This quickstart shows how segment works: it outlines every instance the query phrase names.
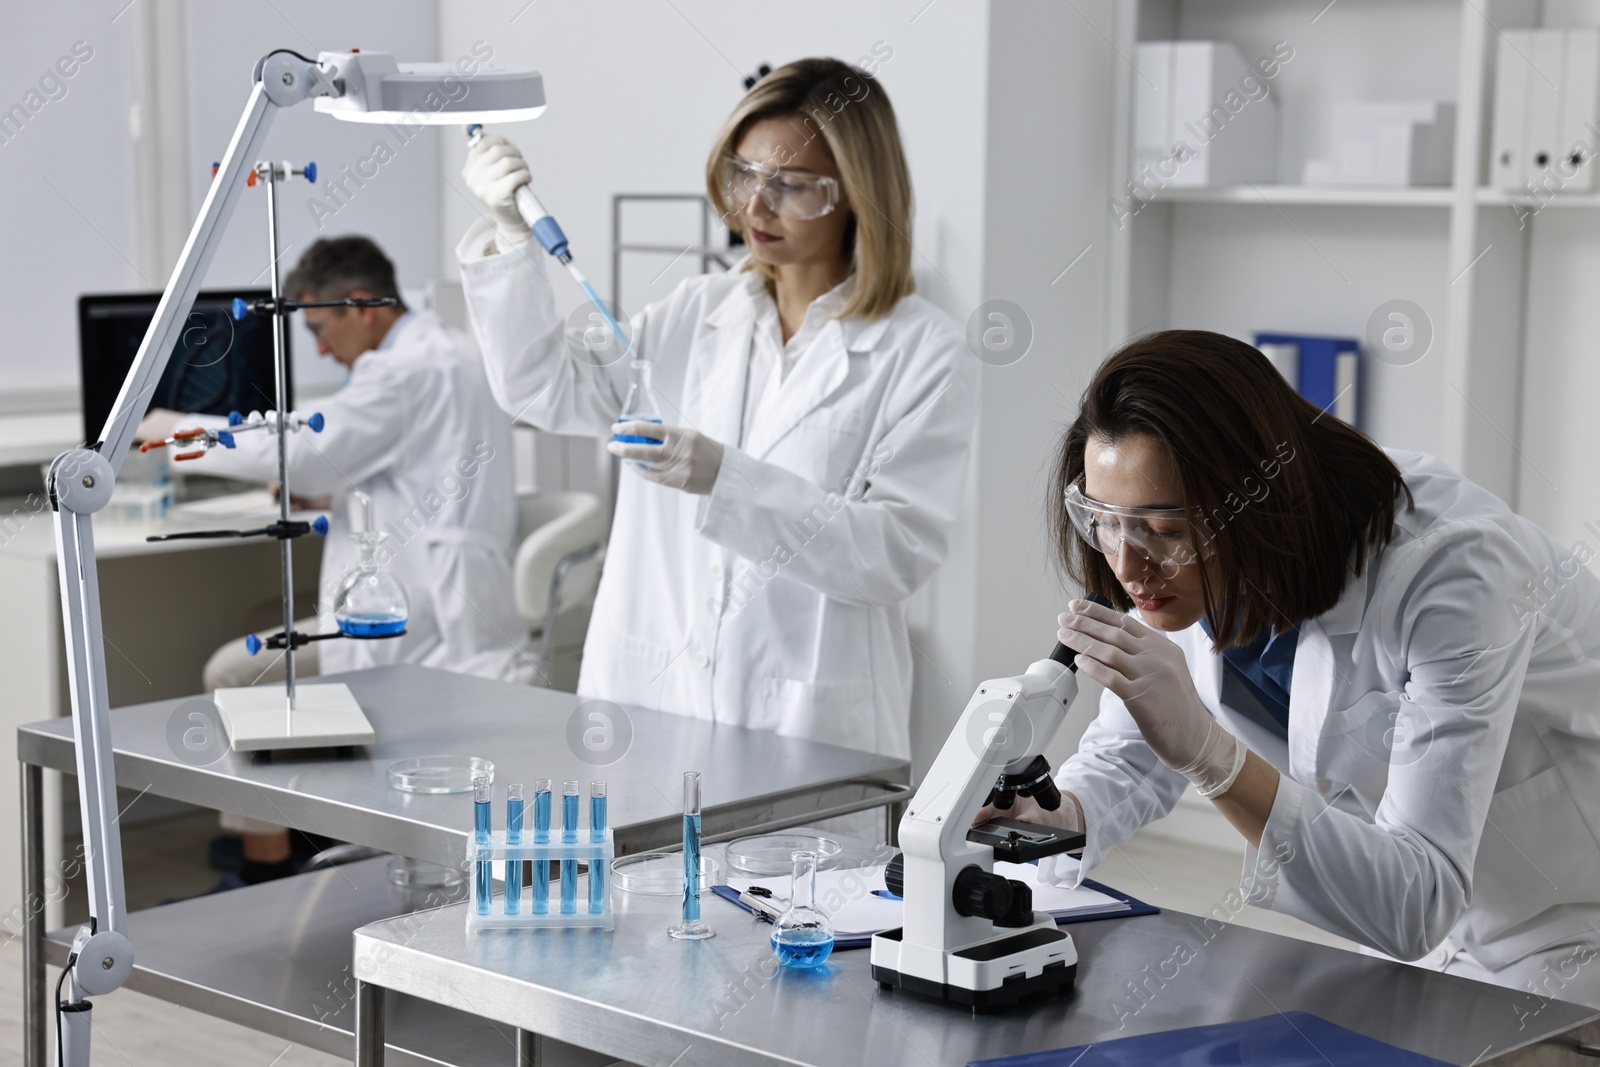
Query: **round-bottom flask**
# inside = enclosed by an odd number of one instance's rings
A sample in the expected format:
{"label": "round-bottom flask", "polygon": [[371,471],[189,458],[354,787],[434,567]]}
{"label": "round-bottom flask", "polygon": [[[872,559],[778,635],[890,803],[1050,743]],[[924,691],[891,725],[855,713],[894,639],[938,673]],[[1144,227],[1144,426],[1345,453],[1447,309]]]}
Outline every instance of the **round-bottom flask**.
{"label": "round-bottom flask", "polygon": [[361,550],[359,565],[345,574],[335,595],[334,614],[340,632],[349,637],[362,638],[392,637],[405,632],[409,614],[408,598],[403,586],[378,560],[378,548],[387,537],[384,533],[367,532],[353,535]]}
{"label": "round-bottom flask", "polygon": [[801,851],[793,853],[793,882],[790,907],[776,920],[770,941],[781,964],[799,968],[818,968],[824,965],[833,950],[835,938],[834,930],[826,915],[815,907],[815,879],[818,861],[815,852]]}

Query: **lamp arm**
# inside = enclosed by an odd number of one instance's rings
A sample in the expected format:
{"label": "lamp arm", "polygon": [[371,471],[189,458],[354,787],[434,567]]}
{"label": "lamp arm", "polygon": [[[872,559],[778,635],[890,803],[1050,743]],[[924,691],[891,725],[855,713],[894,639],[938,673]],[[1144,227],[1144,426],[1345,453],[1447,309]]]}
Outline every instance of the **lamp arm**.
{"label": "lamp arm", "polygon": [[133,966],[133,950],[126,933],[127,915],[116,806],[116,786],[92,517],[108,503],[116,478],[186,320],[224,228],[277,110],[319,95],[339,95],[342,89],[309,60],[282,50],[261,58],[249,99],[154,316],[97,443],[60,454],[52,464],[47,481],[53,514],[76,753],[90,920],[76,936],[67,973],[71,992],[58,1008],[60,1062],[71,1067],[88,1067],[91,1026],[88,995],[109,993],[124,984]]}

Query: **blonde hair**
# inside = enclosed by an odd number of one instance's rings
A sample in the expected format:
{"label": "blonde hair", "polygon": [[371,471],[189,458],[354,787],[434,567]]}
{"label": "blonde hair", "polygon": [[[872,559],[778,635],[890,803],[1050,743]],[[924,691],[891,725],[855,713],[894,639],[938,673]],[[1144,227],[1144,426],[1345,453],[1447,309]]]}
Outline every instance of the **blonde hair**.
{"label": "blonde hair", "polygon": [[[720,167],[752,124],[770,118],[791,118],[810,140],[819,136],[839,170],[844,198],[854,212],[844,242],[856,281],[851,299],[839,317],[875,318],[891,311],[900,299],[916,290],[911,268],[912,188],[893,108],[883,88],[865,71],[836,59],[812,58],[795,61],[770,72],[754,85],[734,109],[714,141],[706,166],[707,197],[732,231],[742,234],[743,220],[729,202],[720,180]],[[772,267],[751,258],[745,267],[762,275],[770,287],[775,277]]]}

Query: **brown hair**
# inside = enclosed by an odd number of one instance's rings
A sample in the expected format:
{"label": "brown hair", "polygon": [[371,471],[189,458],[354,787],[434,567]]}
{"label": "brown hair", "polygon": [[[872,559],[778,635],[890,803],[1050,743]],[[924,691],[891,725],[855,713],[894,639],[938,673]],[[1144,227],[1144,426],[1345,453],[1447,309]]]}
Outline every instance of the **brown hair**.
{"label": "brown hair", "polygon": [[[732,111],[712,145],[705,169],[708,199],[732,232],[742,233],[742,221],[721,184],[721,166],[753,123],[770,118],[790,118],[808,141],[819,136],[839,170],[844,194],[840,207],[849,206],[853,213],[845,238],[845,253],[851,260],[856,282],[851,300],[839,316],[873,318],[887,313],[916,288],[911,269],[912,189],[894,111],[886,93],[871,74],[834,58],[809,58],[787,64],[762,77]],[[759,272],[770,285],[775,277],[772,268],[752,258],[745,268]]]}
{"label": "brown hair", "polygon": [[1349,567],[1362,574],[1369,556],[1390,542],[1398,499],[1404,495],[1408,512],[1415,504],[1398,467],[1367,436],[1300,397],[1258,350],[1238,340],[1208,331],[1168,330],[1133,340],[1104,361],[1083,396],[1080,412],[1059,445],[1047,509],[1058,565],[1087,592],[1100,593],[1123,611],[1133,606],[1105,557],[1078,534],[1063,506],[1064,492],[1084,475],[1086,443],[1092,437],[1113,441],[1141,433],[1157,438],[1174,462],[1198,543],[1214,548],[1215,572],[1200,571],[1207,618],[1218,649],[1246,643],[1269,627],[1282,630],[1332,609],[1343,593]]}

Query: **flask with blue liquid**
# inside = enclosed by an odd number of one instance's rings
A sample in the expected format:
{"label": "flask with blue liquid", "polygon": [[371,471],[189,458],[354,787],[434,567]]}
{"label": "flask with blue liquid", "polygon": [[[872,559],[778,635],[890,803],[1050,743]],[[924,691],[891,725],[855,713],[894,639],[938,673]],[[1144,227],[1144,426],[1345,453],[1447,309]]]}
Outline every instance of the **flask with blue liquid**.
{"label": "flask with blue liquid", "polygon": [[[618,422],[645,421],[661,424],[662,420],[658,403],[653,387],[650,360],[635,359],[630,362],[629,375],[629,388]],[[613,434],[613,440],[622,443],[655,445],[662,443],[662,439],[633,434]]]}
{"label": "flask with blue liquid", "polygon": [[790,907],[775,921],[770,941],[781,964],[808,969],[822,967],[834,948],[835,932],[826,915],[815,907],[815,879],[818,862],[816,852],[798,851],[793,854],[793,882]]}
{"label": "flask with blue liquid", "polygon": [[361,638],[395,637],[405,631],[409,613],[409,603],[404,587],[383,565],[378,553],[387,536],[375,527],[370,497],[357,490],[355,494],[362,506],[364,530],[351,535],[360,548],[359,564],[345,574],[335,595],[334,614],[340,632],[348,637]]}

